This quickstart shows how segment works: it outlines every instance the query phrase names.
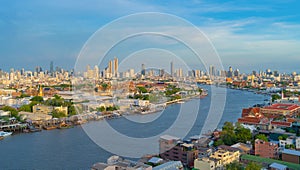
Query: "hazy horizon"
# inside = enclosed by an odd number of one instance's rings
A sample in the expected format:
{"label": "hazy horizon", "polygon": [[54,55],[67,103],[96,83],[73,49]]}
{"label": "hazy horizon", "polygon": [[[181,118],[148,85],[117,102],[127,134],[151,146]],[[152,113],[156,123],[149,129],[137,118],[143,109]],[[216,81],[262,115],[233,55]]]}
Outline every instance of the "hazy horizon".
{"label": "hazy horizon", "polygon": [[219,55],[226,71],[230,65],[244,73],[248,73],[254,70],[264,70],[268,68],[282,72],[290,72],[295,71],[300,73],[298,62],[300,62],[300,16],[298,12],[299,2],[295,0],[287,1],[253,1],[249,2],[241,1],[220,1],[194,0],[189,2],[173,1],[147,1],[125,0],[103,1],[91,0],[87,2],[75,1],[37,1],[33,0],[25,1],[12,1],[3,1],[0,10],[0,41],[2,49],[0,53],[1,69],[7,71],[11,68],[19,69],[23,68],[32,70],[37,66],[49,70],[51,60],[55,65],[68,70],[74,67],[76,59],[87,40],[100,28],[120,17],[141,12],[158,12],[171,14],[184,19],[193,24],[203,32],[213,44]]}

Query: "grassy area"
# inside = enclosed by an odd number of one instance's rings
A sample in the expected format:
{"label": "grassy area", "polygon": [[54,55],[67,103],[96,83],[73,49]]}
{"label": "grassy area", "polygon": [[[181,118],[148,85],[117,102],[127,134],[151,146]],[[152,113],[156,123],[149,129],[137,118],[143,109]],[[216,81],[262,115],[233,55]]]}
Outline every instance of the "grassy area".
{"label": "grassy area", "polygon": [[253,161],[254,162],[266,164],[278,163],[284,165],[286,165],[288,168],[293,169],[295,170],[300,169],[300,164],[296,164],[282,161],[273,159],[258,157],[260,156],[246,155],[242,155],[241,158],[243,160]]}

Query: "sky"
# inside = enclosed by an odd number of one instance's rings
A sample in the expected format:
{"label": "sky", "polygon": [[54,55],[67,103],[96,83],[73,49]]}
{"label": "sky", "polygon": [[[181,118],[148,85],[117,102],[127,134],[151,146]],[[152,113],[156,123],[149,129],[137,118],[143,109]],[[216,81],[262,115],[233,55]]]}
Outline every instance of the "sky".
{"label": "sky", "polygon": [[[219,55],[223,64],[226,69],[230,66],[243,72],[249,72],[253,70],[264,70],[268,68],[285,72],[298,71],[300,74],[300,16],[299,12],[300,6],[300,1],[294,0],[262,0],[244,1],[240,0],[226,1],[192,0],[188,1],[174,0],[167,0],[163,1],[155,0],[89,0],[85,1],[73,0],[48,0],[44,1],[32,0],[22,1],[12,0],[8,1],[0,0],[0,68],[7,71],[11,68],[19,69],[23,68],[33,70],[37,65],[49,70],[51,60],[57,66],[69,69],[73,68],[80,52],[89,39],[96,31],[121,17],[142,12],[157,12],[170,14],[179,17],[196,26],[209,39]],[[176,31],[181,28],[171,28]]]}

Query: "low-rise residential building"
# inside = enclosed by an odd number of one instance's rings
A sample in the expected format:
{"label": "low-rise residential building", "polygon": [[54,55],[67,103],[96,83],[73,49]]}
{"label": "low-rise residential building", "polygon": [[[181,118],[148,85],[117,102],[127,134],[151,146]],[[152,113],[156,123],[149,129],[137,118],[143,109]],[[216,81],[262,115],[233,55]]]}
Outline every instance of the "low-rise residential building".
{"label": "low-rise residential building", "polygon": [[65,114],[66,117],[68,114],[68,107],[62,107],[64,106],[56,107],[50,106],[38,104],[39,105],[35,105],[32,107],[33,113],[38,114],[51,114],[53,110],[56,110]]}
{"label": "low-rise residential building", "polygon": [[107,163],[97,163],[93,165],[91,169],[94,170],[152,170],[152,166],[148,165],[142,163],[129,160],[124,159],[118,156],[111,156],[107,161]]}
{"label": "low-rise residential building", "polygon": [[181,162],[179,161],[171,161],[166,163],[165,163],[161,165],[154,167],[153,170],[183,170],[183,166]]}
{"label": "low-rise residential building", "polygon": [[256,139],[255,142],[254,153],[257,157],[258,156],[266,158],[278,158],[279,154],[278,155],[279,148],[277,144],[271,142],[267,142],[262,140]]}
{"label": "low-rise residential building", "polygon": [[199,158],[194,161],[194,167],[195,169],[204,170],[214,170],[218,167],[221,167],[222,165],[221,160],[219,159],[202,158]]}
{"label": "low-rise residential building", "polygon": [[238,143],[231,146],[231,147],[235,148],[239,150],[241,154],[251,154],[251,152],[253,148],[252,144],[248,143],[250,144]]}
{"label": "low-rise residential building", "polygon": [[236,161],[239,161],[240,153],[237,149],[237,151],[228,151],[221,149],[217,151],[210,156],[210,158],[215,159],[219,159],[221,161],[221,165],[223,166],[227,165]]}
{"label": "low-rise residential building", "polygon": [[286,140],[279,140],[279,147],[284,148],[287,146],[285,145],[294,145],[295,143],[295,137],[293,136],[288,137]]}
{"label": "low-rise residential building", "polygon": [[300,137],[297,137],[295,141],[295,146],[297,150],[300,150]]}
{"label": "low-rise residential building", "polygon": [[270,170],[286,170],[289,168],[287,166],[277,163],[273,163],[269,166]]}
{"label": "low-rise residential building", "polygon": [[22,120],[31,120],[33,122],[39,121],[48,120],[52,119],[52,116],[47,114],[34,113],[21,111],[20,113],[19,111],[19,116],[20,116]]}
{"label": "low-rise residential building", "polygon": [[10,111],[6,111],[0,110],[0,117],[10,116]]}
{"label": "low-rise residential building", "polygon": [[288,149],[284,149],[282,152],[282,160],[288,162],[294,163],[296,164],[300,164],[300,151],[297,151]]}
{"label": "low-rise residential building", "polygon": [[160,145],[160,154],[161,158],[166,159],[164,160],[180,161],[182,162],[184,166],[191,167],[195,166],[194,165],[194,160],[198,158],[198,151],[194,144],[185,143],[183,142],[178,138],[167,135],[161,137],[159,143],[160,141],[159,147]]}
{"label": "low-rise residential building", "polygon": [[39,105],[34,105],[32,108],[33,113],[44,114],[51,114],[51,113],[53,110],[53,106],[49,106],[43,105],[37,104]]}

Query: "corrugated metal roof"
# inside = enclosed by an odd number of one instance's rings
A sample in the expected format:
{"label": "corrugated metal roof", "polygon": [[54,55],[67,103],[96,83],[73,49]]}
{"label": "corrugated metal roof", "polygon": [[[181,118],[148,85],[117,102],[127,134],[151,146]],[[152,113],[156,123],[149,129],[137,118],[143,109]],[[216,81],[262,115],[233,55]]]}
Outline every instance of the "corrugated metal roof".
{"label": "corrugated metal roof", "polygon": [[292,150],[288,149],[284,149],[282,153],[292,155],[300,156],[300,151]]}

